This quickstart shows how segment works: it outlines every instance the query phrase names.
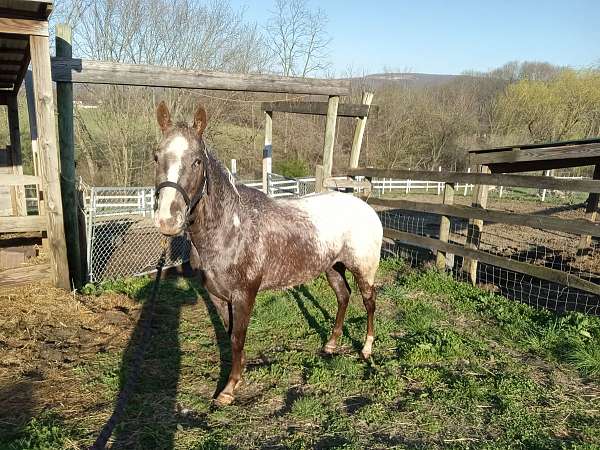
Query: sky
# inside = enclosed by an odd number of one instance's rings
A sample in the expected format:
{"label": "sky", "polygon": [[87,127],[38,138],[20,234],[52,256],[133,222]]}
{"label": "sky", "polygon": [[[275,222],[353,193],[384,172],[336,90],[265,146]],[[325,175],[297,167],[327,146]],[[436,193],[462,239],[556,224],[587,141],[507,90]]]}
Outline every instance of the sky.
{"label": "sky", "polygon": [[[331,36],[330,60],[335,75],[344,75],[351,68],[355,75],[389,71],[443,74],[459,74],[466,70],[488,71],[512,60],[546,61],[555,64],[580,68],[600,63],[600,0],[524,0],[520,1],[510,0],[416,0],[406,1],[310,0],[310,5],[324,10],[329,19],[329,32]],[[232,0],[232,6],[245,7],[247,19],[263,24],[267,22],[273,7],[273,0]]]}

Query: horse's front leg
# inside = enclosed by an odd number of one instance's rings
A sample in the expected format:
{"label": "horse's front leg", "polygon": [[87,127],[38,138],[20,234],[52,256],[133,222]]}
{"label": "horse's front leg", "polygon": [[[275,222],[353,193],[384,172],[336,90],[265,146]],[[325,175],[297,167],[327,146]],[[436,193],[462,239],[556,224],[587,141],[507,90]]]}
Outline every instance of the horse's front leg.
{"label": "horse's front leg", "polygon": [[231,336],[232,362],[231,371],[226,385],[216,398],[216,403],[220,405],[228,405],[232,403],[234,399],[234,391],[240,381],[245,361],[244,354],[244,347],[249,320],[254,304],[256,293],[241,293],[232,297],[232,313]]}

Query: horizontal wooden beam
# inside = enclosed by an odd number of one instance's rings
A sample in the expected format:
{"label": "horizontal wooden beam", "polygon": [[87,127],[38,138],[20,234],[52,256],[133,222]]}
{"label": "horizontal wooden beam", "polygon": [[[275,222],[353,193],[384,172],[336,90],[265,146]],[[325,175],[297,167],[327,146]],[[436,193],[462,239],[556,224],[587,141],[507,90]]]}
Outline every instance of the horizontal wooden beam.
{"label": "horizontal wooden beam", "polygon": [[460,245],[444,242],[437,239],[391,229],[384,228],[384,237],[420,247],[427,248],[461,256],[464,258],[468,258],[509,270],[517,272],[548,281],[561,284],[569,287],[592,293],[596,295],[600,295],[600,285],[571,274],[558,270],[514,260],[504,257],[491,254],[480,250],[469,249]]}
{"label": "horizontal wooden beam", "polygon": [[0,273],[0,287],[4,289],[8,289],[24,285],[30,285],[33,283],[39,283],[50,279],[51,272],[49,263],[45,263],[41,264],[37,264],[23,267],[19,267],[5,270]]}
{"label": "horizontal wooden beam", "polygon": [[359,176],[402,179],[443,182],[502,186],[547,189],[557,189],[567,191],[600,193],[600,180],[584,180],[562,179],[544,176],[516,175],[475,173],[436,171],[417,171],[367,168],[347,169],[344,174]]}
{"label": "horizontal wooden beam", "polygon": [[327,188],[344,188],[365,189],[370,191],[372,187],[370,181],[366,179],[362,180],[355,180],[347,178],[343,179],[330,178],[326,178],[323,183],[323,186]]}
{"label": "horizontal wooden beam", "polygon": [[0,174],[0,185],[7,186],[37,185],[41,184],[41,178],[37,176],[27,175]]}
{"label": "horizontal wooden beam", "polygon": [[[262,103],[261,108],[264,111],[302,114],[318,115],[327,116],[328,102],[289,102],[266,102]],[[338,106],[337,117],[365,117],[369,115],[377,114],[378,110],[378,106],[372,106],[360,104],[356,104],[340,103]]]}
{"label": "horizontal wooden beam", "polygon": [[512,149],[478,153],[470,153],[471,164],[478,164],[511,163],[535,161],[546,161],[552,159],[571,159],[600,157],[600,142],[594,143],[566,145],[558,147],[520,148],[516,147]]}
{"label": "horizontal wooden beam", "polygon": [[155,87],[239,91],[325,95],[349,95],[350,84],[346,81],[303,78],[283,77],[274,75],[240,74],[175,69],[156,66],[127,64],[110,62],[74,59],[52,58],[52,77],[55,82],[64,82]]}
{"label": "horizontal wooden beam", "polygon": [[6,48],[0,47],[0,54],[18,55],[22,55],[26,53],[27,49],[25,48]]}
{"label": "horizontal wooden beam", "polygon": [[45,231],[47,228],[47,218],[44,216],[28,216],[12,217],[0,216],[0,233],[21,233],[28,232]]}
{"label": "horizontal wooden beam", "polygon": [[421,212],[470,219],[477,219],[491,222],[530,227],[539,229],[563,232],[577,235],[584,234],[595,236],[600,236],[600,223],[596,223],[582,219],[563,219],[541,215],[510,213],[501,211],[471,207],[467,206],[438,204],[405,200],[384,199],[372,197],[363,197],[370,205],[374,205],[410,211]]}
{"label": "horizontal wooden beam", "polygon": [[48,36],[48,23],[45,21],[24,19],[20,19],[0,17],[0,33],[23,35]]}

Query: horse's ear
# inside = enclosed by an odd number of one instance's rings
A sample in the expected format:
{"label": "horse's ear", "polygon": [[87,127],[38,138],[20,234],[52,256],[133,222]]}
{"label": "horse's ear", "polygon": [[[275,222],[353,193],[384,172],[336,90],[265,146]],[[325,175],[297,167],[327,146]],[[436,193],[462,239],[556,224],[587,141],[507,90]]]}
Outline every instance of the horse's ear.
{"label": "horse's ear", "polygon": [[157,109],[157,120],[160,127],[163,133],[164,134],[172,124],[169,110],[164,101],[161,101]]}
{"label": "horse's ear", "polygon": [[193,128],[195,129],[199,137],[201,137],[206,127],[207,123],[207,117],[206,112],[203,106],[199,105],[194,116]]}

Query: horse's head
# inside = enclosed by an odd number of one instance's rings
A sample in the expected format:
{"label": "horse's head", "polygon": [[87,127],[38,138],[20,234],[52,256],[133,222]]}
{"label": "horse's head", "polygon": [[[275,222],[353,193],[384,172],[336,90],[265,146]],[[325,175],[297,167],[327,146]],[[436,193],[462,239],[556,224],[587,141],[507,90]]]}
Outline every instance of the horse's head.
{"label": "horse's head", "polygon": [[195,114],[192,127],[181,123],[172,125],[169,111],[165,103],[161,102],[157,109],[157,119],[162,132],[162,138],[155,152],[154,157],[156,169],[155,173],[156,201],[155,224],[162,234],[171,236],[181,233],[188,224],[189,218],[198,202],[205,193],[207,180],[206,169],[207,158],[204,144],[202,137],[207,122],[206,113],[203,107],[199,106]]}

